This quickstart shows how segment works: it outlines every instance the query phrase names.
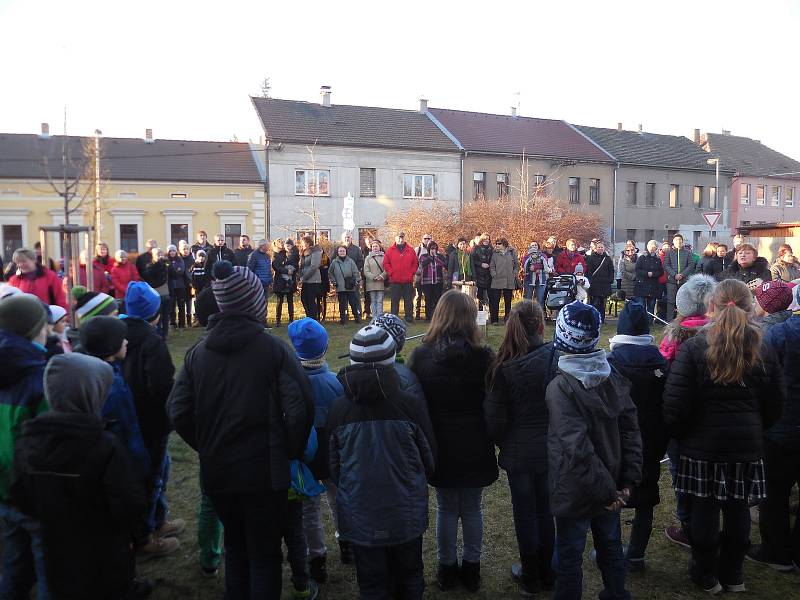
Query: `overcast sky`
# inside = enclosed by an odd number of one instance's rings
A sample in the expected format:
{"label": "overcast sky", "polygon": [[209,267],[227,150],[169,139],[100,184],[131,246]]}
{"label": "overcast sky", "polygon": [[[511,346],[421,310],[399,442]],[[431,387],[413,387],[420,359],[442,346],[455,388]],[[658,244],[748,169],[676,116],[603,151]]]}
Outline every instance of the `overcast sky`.
{"label": "overcast sky", "polygon": [[140,137],[151,127],[156,138],[257,141],[262,132],[249,100],[265,76],[271,78],[273,98],[319,101],[319,85],[333,86],[332,102],[415,109],[421,96],[428,97],[430,106],[506,114],[519,101],[522,115],[562,119],[578,124],[635,129],[690,136],[693,128],[749,136],[800,160],[800,1],[563,1],[393,1],[213,2],[168,0],[129,2],[81,0],[0,0],[0,132],[36,132],[43,121],[50,122],[52,133],[61,133],[66,104],[69,134],[91,134],[99,127],[107,136]]}

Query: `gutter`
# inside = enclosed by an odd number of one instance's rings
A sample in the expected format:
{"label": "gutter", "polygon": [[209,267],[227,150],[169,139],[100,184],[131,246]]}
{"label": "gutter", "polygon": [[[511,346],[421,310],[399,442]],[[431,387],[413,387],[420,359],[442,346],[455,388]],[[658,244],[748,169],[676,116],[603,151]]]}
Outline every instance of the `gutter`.
{"label": "gutter", "polygon": [[463,211],[464,201],[464,167],[465,159],[468,153],[465,148],[455,136],[433,115],[427,109],[425,114],[431,121],[459,150],[461,155],[460,160],[460,176],[459,180],[460,184],[460,212]]}

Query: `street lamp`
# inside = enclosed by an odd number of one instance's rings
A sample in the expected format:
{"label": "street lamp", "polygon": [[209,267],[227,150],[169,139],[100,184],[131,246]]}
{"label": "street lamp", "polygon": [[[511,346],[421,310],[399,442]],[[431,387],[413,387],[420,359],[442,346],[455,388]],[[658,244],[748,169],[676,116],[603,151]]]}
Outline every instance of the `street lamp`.
{"label": "street lamp", "polygon": [[[707,159],[707,164],[714,164],[715,166],[716,183],[715,194],[715,204],[714,209],[717,210],[718,201],[720,189],[720,161],[719,157],[715,157]],[[723,195],[723,203],[722,216],[723,226],[727,226],[727,195]]]}

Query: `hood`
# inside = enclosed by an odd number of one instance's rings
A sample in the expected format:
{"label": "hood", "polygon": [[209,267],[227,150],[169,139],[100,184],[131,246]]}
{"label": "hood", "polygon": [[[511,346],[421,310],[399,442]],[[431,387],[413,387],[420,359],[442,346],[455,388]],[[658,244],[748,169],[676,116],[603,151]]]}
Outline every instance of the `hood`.
{"label": "hood", "polygon": [[763,317],[762,322],[765,325],[772,325],[782,323],[794,315],[793,311],[786,309],[788,310],[778,311],[778,312],[766,315]]}
{"label": "hood", "polygon": [[151,333],[155,331],[155,327],[150,324],[141,318],[128,315],[124,315],[124,318],[120,318],[126,323],[128,329],[127,330],[126,338],[130,345],[140,345],[143,339]]}
{"label": "hood", "polygon": [[608,357],[609,362],[615,370],[635,384],[640,380],[649,379],[655,372],[666,373],[668,366],[668,362],[656,347],[652,345],[621,344],[614,347]]}
{"label": "hood", "polygon": [[617,345],[628,345],[649,346],[653,344],[654,339],[653,335],[645,334],[633,336],[631,335],[622,335],[618,334],[609,339],[610,349],[613,351]]}
{"label": "hood", "polygon": [[100,359],[74,352],[55,356],[49,362],[44,373],[44,385],[45,395],[51,410],[55,412],[99,415],[113,382],[114,370],[109,364]]}
{"label": "hood", "polygon": [[24,436],[35,435],[35,444],[27,444],[23,447],[27,450],[27,461],[33,469],[44,471],[58,471],[62,468],[73,464],[75,459],[75,444],[69,442],[82,440],[88,450],[96,445],[96,441],[104,429],[104,422],[99,416],[86,414],[46,412],[24,423],[22,431]]}
{"label": "hood", "polygon": [[566,354],[559,357],[558,365],[559,370],[579,380],[582,385],[585,389],[591,389],[596,387],[608,379],[611,373],[611,368],[607,359],[605,350],[601,349],[594,352],[586,354]]}
{"label": "hood", "polygon": [[399,379],[393,365],[378,365],[371,363],[355,364],[344,367],[336,376],[344,388],[346,395],[357,404],[375,404],[379,402],[388,400],[399,388]]}
{"label": "hood", "polygon": [[235,311],[217,313],[209,317],[207,329],[208,333],[205,342],[206,348],[213,351],[227,353],[235,353],[241,351],[259,335],[263,335],[265,328],[264,322],[254,317],[248,313]]}
{"label": "hood", "polygon": [[664,334],[664,338],[680,343],[693,336],[701,329],[711,322],[706,316],[693,316],[684,318],[681,322],[673,321],[665,327]]}
{"label": "hood", "polygon": [[43,369],[45,365],[45,352],[23,337],[7,330],[0,330],[0,369],[0,390],[9,387],[22,380],[37,369]]}

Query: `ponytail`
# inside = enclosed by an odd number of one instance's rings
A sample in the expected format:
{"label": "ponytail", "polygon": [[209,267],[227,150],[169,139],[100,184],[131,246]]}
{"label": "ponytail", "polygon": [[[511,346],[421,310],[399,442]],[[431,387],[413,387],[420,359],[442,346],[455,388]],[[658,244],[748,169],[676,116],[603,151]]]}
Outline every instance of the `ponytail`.
{"label": "ponytail", "polygon": [[760,329],[753,325],[750,318],[753,308],[753,295],[743,282],[736,280],[725,280],[719,283],[711,299],[714,312],[714,322],[707,333],[708,347],[705,355],[711,378],[715,383],[724,385],[741,383],[745,375],[754,369],[761,359],[762,334]]}
{"label": "ponytail", "polygon": [[505,335],[496,355],[487,373],[487,389],[491,389],[497,374],[504,363],[527,354],[528,350],[530,337],[540,335],[540,329],[544,320],[543,312],[541,306],[535,301],[524,300],[514,306],[507,321]]}

